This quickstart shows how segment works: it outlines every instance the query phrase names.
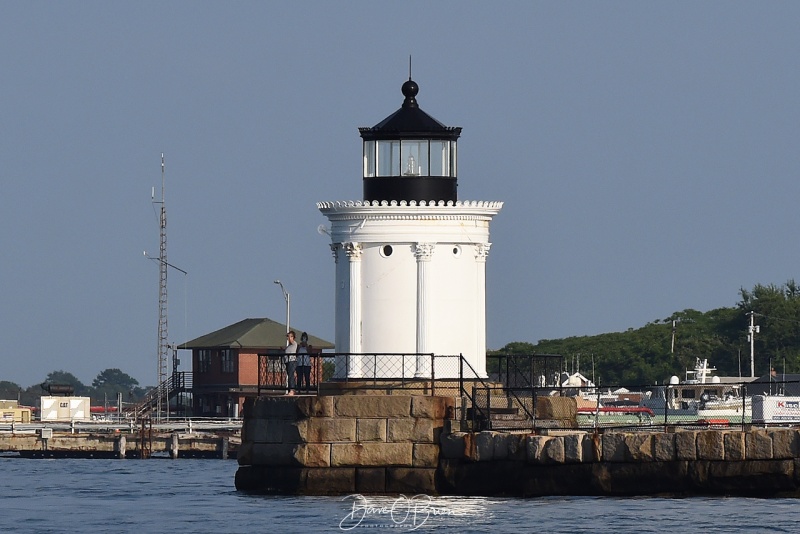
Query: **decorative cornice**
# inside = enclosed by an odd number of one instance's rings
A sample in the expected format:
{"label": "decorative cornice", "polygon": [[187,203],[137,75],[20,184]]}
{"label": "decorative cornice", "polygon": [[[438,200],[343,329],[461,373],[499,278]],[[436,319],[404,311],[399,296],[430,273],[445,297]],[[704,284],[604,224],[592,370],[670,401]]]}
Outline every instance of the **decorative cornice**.
{"label": "decorative cornice", "polygon": [[468,208],[491,209],[498,209],[502,208],[503,202],[493,201],[433,201],[429,202],[423,201],[369,201],[358,200],[356,201],[333,201],[317,202],[317,208],[321,210],[330,210],[366,207],[447,207]]}
{"label": "decorative cornice", "polygon": [[399,214],[395,215],[385,214],[376,214],[366,215],[362,212],[346,214],[347,213],[324,213],[332,221],[341,221],[352,220],[361,222],[365,220],[370,221],[393,221],[446,220],[487,220],[491,218],[489,215],[481,214],[460,214],[447,215],[425,214]]}
{"label": "decorative cornice", "polygon": [[503,202],[485,201],[469,201],[430,203],[403,202],[339,201],[335,202],[317,202],[318,209],[331,221],[357,221],[362,222],[366,220],[377,221],[418,221],[422,220],[437,221],[453,220],[458,221],[487,221],[497,214],[503,206]]}

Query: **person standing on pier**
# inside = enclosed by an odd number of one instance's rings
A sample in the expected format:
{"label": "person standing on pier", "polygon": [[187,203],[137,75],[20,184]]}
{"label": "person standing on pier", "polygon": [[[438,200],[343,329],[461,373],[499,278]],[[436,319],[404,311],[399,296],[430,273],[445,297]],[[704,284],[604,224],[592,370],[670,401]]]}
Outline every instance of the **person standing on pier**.
{"label": "person standing on pier", "polygon": [[295,340],[295,332],[291,330],[287,334],[287,345],[285,350],[284,361],[286,369],[288,390],[287,391],[287,395],[295,395],[295,371],[297,362],[296,357],[298,346]]}
{"label": "person standing on pier", "polygon": [[305,383],[305,392],[310,392],[310,360],[308,340],[308,334],[303,332],[297,352],[297,388],[298,392],[302,392],[304,381]]}

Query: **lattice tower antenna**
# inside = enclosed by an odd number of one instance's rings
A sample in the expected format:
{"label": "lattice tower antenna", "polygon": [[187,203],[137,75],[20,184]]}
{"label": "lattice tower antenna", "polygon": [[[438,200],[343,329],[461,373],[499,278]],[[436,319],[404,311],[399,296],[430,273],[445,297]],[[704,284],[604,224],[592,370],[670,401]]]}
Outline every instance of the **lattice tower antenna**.
{"label": "lattice tower antenna", "polygon": [[157,384],[158,392],[156,416],[156,420],[160,421],[163,408],[168,410],[169,402],[169,389],[166,385],[167,375],[167,366],[169,349],[168,338],[168,318],[167,277],[168,266],[167,257],[167,222],[165,198],[165,170],[164,153],[161,157],[161,167],[162,181],[160,202],[153,201],[160,204],[160,245],[158,262],[159,266],[159,302],[157,362]]}

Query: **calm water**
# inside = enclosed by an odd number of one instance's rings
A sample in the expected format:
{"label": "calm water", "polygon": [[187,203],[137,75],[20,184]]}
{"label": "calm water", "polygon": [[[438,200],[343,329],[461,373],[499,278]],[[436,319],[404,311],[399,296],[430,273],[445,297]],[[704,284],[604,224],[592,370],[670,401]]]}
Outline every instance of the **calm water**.
{"label": "calm water", "polygon": [[[549,498],[527,499],[465,498],[398,500],[394,497],[377,498],[277,497],[253,496],[238,493],[232,485],[237,462],[217,460],[30,460],[0,457],[0,532],[81,532],[282,533],[394,531],[445,532],[544,532],[585,533],[781,532],[800,533],[800,500],[786,499],[702,498],[671,499],[657,498]],[[388,513],[394,507],[394,516]]]}

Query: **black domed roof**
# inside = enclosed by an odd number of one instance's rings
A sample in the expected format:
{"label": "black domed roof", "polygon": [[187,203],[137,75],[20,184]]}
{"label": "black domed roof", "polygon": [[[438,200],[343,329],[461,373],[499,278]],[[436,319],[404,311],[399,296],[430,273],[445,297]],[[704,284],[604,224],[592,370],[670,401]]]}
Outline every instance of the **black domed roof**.
{"label": "black domed roof", "polygon": [[359,128],[360,135],[365,140],[406,139],[418,139],[418,138],[455,140],[460,136],[461,128],[446,126],[420,109],[415,98],[419,91],[419,85],[410,78],[402,86],[401,90],[405,98],[401,108],[374,126]]}

